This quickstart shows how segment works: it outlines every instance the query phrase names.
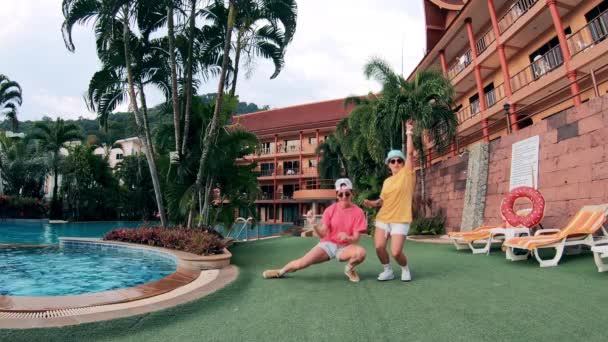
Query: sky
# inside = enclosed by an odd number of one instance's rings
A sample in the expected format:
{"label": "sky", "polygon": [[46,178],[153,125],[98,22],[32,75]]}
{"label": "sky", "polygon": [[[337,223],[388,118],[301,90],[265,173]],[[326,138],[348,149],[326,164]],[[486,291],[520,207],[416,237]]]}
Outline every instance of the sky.
{"label": "sky", "polygon": [[[406,78],[423,57],[425,44],[425,27],[422,1],[404,0],[299,0],[297,30],[285,57],[285,67],[276,79],[269,80],[274,68],[270,62],[258,59],[251,76],[240,75],[237,90],[240,100],[277,108],[332,99],[379,90],[379,85],[375,81],[366,80],[362,72],[364,64],[373,56],[387,60],[398,73],[402,70]],[[75,119],[79,117],[94,118],[95,114],[88,111],[83,98],[91,76],[100,67],[95,52],[94,32],[91,25],[77,27],[73,33],[76,50],[73,54],[66,49],[61,33],[63,18],[60,0],[12,0],[3,3],[0,19],[0,72],[18,83],[23,87],[23,104],[18,113],[20,120],[36,120],[44,116]],[[165,101],[158,91],[151,89],[145,92],[151,105]],[[202,94],[216,91],[218,79],[210,79],[198,92]],[[124,104],[119,110],[127,109]]]}

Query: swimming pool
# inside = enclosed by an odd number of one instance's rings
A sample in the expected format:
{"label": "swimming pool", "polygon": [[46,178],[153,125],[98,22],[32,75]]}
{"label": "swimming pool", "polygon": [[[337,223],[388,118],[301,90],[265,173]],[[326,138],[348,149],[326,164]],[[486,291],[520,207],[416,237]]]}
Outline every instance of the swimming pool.
{"label": "swimming pool", "polygon": [[133,228],[141,225],[141,222],[125,221],[84,222],[77,223],[51,224],[47,221],[39,220],[0,220],[0,244],[58,244],[58,237],[82,237],[101,238],[110,230],[118,228]]}
{"label": "swimming pool", "polygon": [[[58,237],[75,237],[102,238],[105,234],[111,230],[119,228],[134,228],[140,226],[142,222],[124,221],[80,222],[60,224],[51,224],[47,221],[37,220],[0,220],[0,244],[58,244]],[[292,224],[279,224],[259,223],[255,226],[248,225],[248,229],[241,229],[242,225],[233,228],[229,236],[238,240],[247,238],[266,237],[279,234],[294,227]],[[223,234],[225,234],[223,227],[217,225],[216,229]]]}
{"label": "swimming pool", "polygon": [[144,284],[158,280],[176,271],[177,265],[177,260],[171,256],[134,249],[123,248],[79,246],[17,247],[0,248],[0,295],[19,296],[51,296],[74,295],[126,288]]}

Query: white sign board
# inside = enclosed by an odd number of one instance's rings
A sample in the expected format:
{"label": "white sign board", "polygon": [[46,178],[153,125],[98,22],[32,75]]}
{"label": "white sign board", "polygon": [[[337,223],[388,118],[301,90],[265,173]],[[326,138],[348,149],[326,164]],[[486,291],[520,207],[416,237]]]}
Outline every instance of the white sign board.
{"label": "white sign board", "polygon": [[538,171],[539,149],[539,135],[517,142],[512,145],[511,167],[510,180],[510,190],[516,187],[523,186],[529,186],[536,189],[538,185]]}

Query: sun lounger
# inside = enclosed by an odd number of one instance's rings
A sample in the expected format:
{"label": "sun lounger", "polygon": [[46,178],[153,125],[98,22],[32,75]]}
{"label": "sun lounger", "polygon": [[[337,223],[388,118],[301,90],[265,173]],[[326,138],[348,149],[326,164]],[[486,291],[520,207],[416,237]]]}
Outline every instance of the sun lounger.
{"label": "sun lounger", "polygon": [[[608,214],[608,204],[603,205],[585,206],[579,211],[563,229],[544,229],[537,231],[534,236],[508,239],[502,244],[506,248],[507,258],[513,261],[526,260],[531,252],[538,261],[541,267],[545,267],[556,266],[560,260],[564,252],[566,247],[576,247],[580,248],[585,245],[593,247],[597,243],[593,235],[600,230],[606,235],[606,231],[602,228]],[[542,249],[555,249],[556,253],[554,257],[550,259],[542,259],[539,252]],[[523,249],[527,253],[518,255],[514,251]]]}
{"label": "sun lounger", "polygon": [[[512,227],[505,223],[506,224],[496,225],[482,226],[466,232],[454,232],[448,234],[449,238],[451,239],[457,250],[461,250],[470,249],[473,254],[489,254],[490,250],[493,245],[500,245],[509,234],[509,229],[517,229],[516,227]],[[517,212],[518,215],[525,215],[529,213],[531,209],[525,209]],[[512,233],[520,234],[521,230]],[[478,247],[480,245],[483,247]]]}

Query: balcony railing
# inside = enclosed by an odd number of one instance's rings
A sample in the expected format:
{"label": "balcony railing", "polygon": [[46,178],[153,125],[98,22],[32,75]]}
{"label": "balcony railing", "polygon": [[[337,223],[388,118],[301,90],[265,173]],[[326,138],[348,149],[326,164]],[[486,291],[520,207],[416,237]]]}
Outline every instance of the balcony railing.
{"label": "balcony railing", "polygon": [[274,173],[274,169],[267,169],[259,171],[261,170],[256,171],[258,177],[263,177],[272,176]]}
{"label": "balcony railing", "polygon": [[571,55],[574,56],[581,52],[582,52],[604,40],[608,35],[608,11],[605,11],[578,31],[571,35],[567,40]]}
{"label": "balcony railing", "polygon": [[300,170],[299,168],[295,168],[291,167],[293,168],[285,168],[283,171],[283,175],[291,176],[292,175],[298,175],[300,174]]}
{"label": "balcony railing", "polygon": [[303,182],[301,189],[302,190],[308,190],[329,189],[334,189],[335,187],[335,182],[334,180],[324,179],[311,179]]}
{"label": "balcony railing", "polygon": [[509,28],[533,6],[540,0],[520,0],[513,3],[513,4],[499,21],[498,24],[501,35]]}
{"label": "balcony railing", "polygon": [[491,28],[476,42],[476,46],[478,54],[479,55],[481,55],[495,40],[495,35],[492,28]]}
{"label": "balcony railing", "polygon": [[456,63],[453,64],[448,70],[448,77],[451,81],[454,78],[468,66],[471,64],[472,60],[471,50],[470,49],[465,52],[465,53],[458,57]]}
{"label": "balcony railing", "polygon": [[505,97],[504,87],[504,83],[500,85],[489,91],[485,94],[486,106],[488,108],[495,106],[494,105]]}
{"label": "balcony railing", "polygon": [[560,45],[557,45],[544,55],[536,57],[534,61],[518,73],[511,78],[511,86],[514,92],[515,92],[523,87],[547,74],[563,64],[563,57]]}

